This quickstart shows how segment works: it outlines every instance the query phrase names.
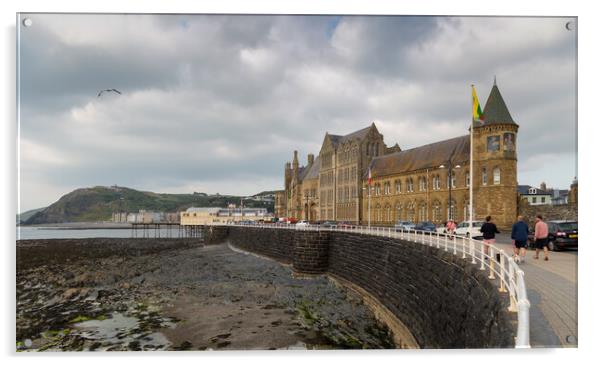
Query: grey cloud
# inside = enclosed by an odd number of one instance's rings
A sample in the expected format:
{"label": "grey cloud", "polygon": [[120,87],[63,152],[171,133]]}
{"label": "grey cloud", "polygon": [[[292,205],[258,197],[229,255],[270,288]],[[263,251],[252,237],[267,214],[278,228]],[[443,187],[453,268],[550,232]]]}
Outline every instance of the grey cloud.
{"label": "grey cloud", "polygon": [[[74,187],[114,183],[148,190],[185,192],[189,189],[206,189],[210,192],[250,194],[257,191],[281,188],[283,163],[292,159],[292,150],[299,150],[304,162],[306,153],[318,153],[325,132],[344,134],[376,122],[389,145],[398,142],[403,149],[467,133],[470,104],[469,83],[474,83],[484,106],[494,74],[514,118],[519,122],[519,180],[533,185],[544,179],[557,186],[567,186],[572,175],[574,100],[574,35],[556,31],[555,22],[564,22],[563,18],[483,18],[280,16],[138,15],[82,15],[36,14],[33,26],[21,34],[21,135],[31,153],[22,154],[23,206],[26,210],[48,203],[45,193],[57,200],[57,191]],[[538,157],[560,160],[559,166],[529,171]],[[98,89],[117,87],[124,94],[95,97]]]}

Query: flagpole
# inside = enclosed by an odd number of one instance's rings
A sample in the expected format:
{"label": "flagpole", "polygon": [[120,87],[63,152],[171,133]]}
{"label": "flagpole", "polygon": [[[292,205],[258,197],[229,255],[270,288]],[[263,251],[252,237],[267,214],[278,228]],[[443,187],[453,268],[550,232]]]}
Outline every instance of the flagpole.
{"label": "flagpole", "polygon": [[371,225],[371,185],[369,182],[368,187],[368,229],[370,229]]}
{"label": "flagpole", "polygon": [[474,118],[474,98],[473,94],[474,90],[474,85],[471,85],[472,90],[471,91],[471,111],[470,140],[470,164],[469,171],[470,169],[469,200],[469,228],[468,230],[469,234],[469,238],[472,238],[472,233],[473,211],[473,182],[474,184],[473,175],[473,140]]}

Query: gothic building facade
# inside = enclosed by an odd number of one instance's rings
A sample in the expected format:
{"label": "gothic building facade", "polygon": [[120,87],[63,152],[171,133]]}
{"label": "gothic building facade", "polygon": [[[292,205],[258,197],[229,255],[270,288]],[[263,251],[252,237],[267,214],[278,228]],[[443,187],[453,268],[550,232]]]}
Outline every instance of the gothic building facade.
{"label": "gothic building facade", "polygon": [[[398,145],[387,147],[376,127],[373,123],[368,127],[343,136],[326,133],[317,159],[310,153],[306,166],[300,166],[295,150],[292,164],[287,162],[285,168],[285,190],[280,192],[280,203],[275,211],[277,215],[309,220],[332,220],[366,224],[370,221],[373,225],[392,225],[398,220],[443,222],[448,219],[459,221],[468,219],[470,172],[470,134],[402,151]],[[501,228],[509,227],[516,219],[517,207],[517,167],[516,140],[518,126],[511,116],[496,84],[494,84],[484,108],[482,120],[473,123],[473,177],[474,181],[473,198],[474,219],[482,219],[490,214]],[[368,170],[372,174],[372,185],[367,184]]]}

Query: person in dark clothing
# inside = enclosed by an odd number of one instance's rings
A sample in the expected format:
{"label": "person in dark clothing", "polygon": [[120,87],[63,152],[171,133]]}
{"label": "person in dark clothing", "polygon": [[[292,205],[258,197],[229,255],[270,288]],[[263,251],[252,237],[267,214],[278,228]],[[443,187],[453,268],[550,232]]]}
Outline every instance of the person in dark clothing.
{"label": "person in dark clothing", "polygon": [[483,242],[485,243],[484,248],[486,256],[489,256],[489,245],[494,244],[495,242],[495,234],[500,233],[497,228],[495,224],[491,222],[491,216],[487,216],[485,219],[486,221],[480,229],[480,232],[483,233]]}
{"label": "person in dark clothing", "polygon": [[524,221],[523,216],[518,216],[518,220],[512,227],[511,239],[513,240],[514,246],[514,260],[519,263],[524,262],[526,254],[526,250],[528,238],[528,233],[529,229],[527,224]]}

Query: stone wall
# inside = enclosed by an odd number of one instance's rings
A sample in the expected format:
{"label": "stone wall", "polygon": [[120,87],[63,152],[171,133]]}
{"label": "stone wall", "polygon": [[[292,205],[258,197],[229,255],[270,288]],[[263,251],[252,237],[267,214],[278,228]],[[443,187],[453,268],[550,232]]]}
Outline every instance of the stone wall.
{"label": "stone wall", "polygon": [[507,299],[499,294],[495,285],[476,265],[442,250],[412,242],[340,232],[317,232],[247,227],[230,227],[229,241],[233,246],[291,264],[295,272],[302,274],[325,273],[358,286],[375,298],[387,310],[392,313],[411,331],[416,343],[422,348],[460,348],[513,347],[514,321],[507,309]]}
{"label": "stone wall", "polygon": [[541,214],[545,221],[554,220],[578,220],[578,208],[576,204],[553,205],[540,205],[536,206],[530,205],[525,200],[521,200],[519,204],[519,214],[525,217],[525,220],[530,223],[534,224],[536,215]]}

